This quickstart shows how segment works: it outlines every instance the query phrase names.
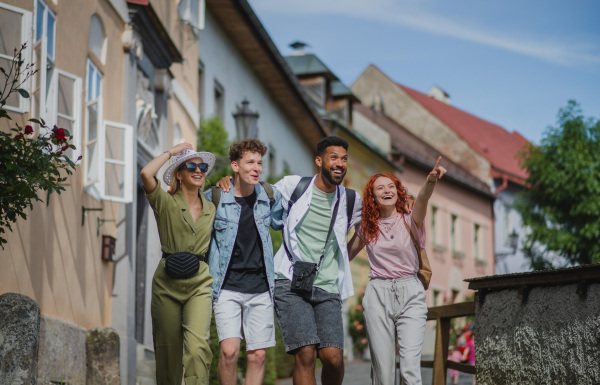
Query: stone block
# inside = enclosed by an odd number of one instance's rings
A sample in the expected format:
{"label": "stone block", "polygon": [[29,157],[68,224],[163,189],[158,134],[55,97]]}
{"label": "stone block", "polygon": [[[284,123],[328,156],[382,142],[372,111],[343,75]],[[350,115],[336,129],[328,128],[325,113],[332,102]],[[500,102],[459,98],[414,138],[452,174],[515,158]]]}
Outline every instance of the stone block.
{"label": "stone block", "polygon": [[40,323],[40,309],[37,303],[29,297],[19,294],[7,293],[0,296],[0,384],[14,384],[25,385],[36,384],[37,372],[36,368],[38,355]]}
{"label": "stone block", "polygon": [[120,346],[119,335],[114,329],[106,327],[97,327],[89,331],[87,335],[86,345],[87,359],[87,374],[86,385],[120,385],[120,373],[119,358]]}
{"label": "stone block", "polygon": [[46,385],[55,384],[84,384],[86,376],[86,357],[85,342],[87,334],[86,329],[77,325],[55,318],[47,316],[42,316],[40,335],[40,343],[38,363],[38,383]]}

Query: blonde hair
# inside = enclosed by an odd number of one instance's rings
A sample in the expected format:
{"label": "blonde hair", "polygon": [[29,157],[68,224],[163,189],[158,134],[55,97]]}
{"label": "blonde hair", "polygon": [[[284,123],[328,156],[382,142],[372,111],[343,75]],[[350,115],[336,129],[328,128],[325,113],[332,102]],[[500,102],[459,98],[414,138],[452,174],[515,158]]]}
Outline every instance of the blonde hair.
{"label": "blonde hair", "polygon": [[[179,167],[173,171],[173,174],[170,186],[169,185],[169,190],[170,194],[174,194],[181,189],[180,186],[180,182],[177,178],[177,173],[185,170],[186,168],[186,164],[185,162],[178,166]],[[206,181],[206,176],[201,187],[199,187],[199,192],[203,192]]]}

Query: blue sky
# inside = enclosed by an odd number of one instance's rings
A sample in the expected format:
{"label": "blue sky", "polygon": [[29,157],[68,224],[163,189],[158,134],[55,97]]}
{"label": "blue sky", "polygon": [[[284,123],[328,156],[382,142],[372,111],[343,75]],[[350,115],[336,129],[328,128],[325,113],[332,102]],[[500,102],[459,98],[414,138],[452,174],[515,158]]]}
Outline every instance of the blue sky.
{"label": "blue sky", "polygon": [[546,128],[555,124],[559,108],[565,106],[570,98],[579,102],[585,115],[599,118],[600,112],[600,0],[576,0],[571,2],[554,0],[509,0],[497,1],[453,0],[248,0],[282,54],[289,55],[293,50],[287,46],[297,40],[310,44],[307,52],[317,54],[348,87],[369,64],[374,64],[395,81],[425,93],[435,84],[450,94],[452,105],[503,127],[509,131],[517,131],[534,143],[539,143]]}

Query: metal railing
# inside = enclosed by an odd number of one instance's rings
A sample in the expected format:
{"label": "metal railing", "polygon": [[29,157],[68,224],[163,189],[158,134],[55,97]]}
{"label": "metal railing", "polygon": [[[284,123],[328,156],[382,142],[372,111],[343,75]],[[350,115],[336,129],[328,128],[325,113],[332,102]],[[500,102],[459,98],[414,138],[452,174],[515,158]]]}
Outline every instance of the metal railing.
{"label": "metal railing", "polygon": [[433,368],[432,385],[446,385],[446,379],[447,369],[453,369],[470,374],[475,374],[475,366],[455,362],[447,360],[449,343],[449,339],[451,324],[451,319],[454,318],[474,315],[476,302],[464,302],[453,304],[428,308],[428,316],[427,320],[437,320],[436,331],[436,337],[434,355],[433,361],[421,361],[421,367],[429,368]]}

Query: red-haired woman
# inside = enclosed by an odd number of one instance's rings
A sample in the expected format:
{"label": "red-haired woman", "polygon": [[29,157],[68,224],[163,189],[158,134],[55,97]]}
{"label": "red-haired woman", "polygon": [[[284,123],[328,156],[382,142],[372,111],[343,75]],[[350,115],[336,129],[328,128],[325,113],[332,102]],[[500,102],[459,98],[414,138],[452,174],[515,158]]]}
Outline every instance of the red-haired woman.
{"label": "red-haired woman", "polygon": [[366,245],[367,253],[371,270],[363,301],[363,306],[372,363],[371,385],[393,385],[395,380],[395,360],[396,342],[399,346],[400,367],[403,384],[421,384],[420,363],[427,311],[425,289],[417,277],[419,265],[417,251],[407,228],[409,227],[421,246],[425,246],[425,228],[423,224],[429,199],[437,182],[447,171],[440,166],[441,156],[421,188],[410,212],[408,208],[412,200],[398,178],[388,173],[379,173],[370,177],[363,194],[362,221],[348,245],[351,259]]}

